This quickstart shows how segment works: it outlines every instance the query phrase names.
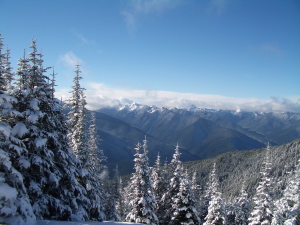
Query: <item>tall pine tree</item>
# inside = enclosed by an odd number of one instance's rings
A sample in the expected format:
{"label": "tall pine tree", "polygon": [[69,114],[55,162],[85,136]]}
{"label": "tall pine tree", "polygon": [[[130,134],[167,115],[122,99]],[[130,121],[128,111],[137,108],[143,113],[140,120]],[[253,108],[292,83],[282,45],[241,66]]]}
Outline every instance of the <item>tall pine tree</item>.
{"label": "tall pine tree", "polygon": [[[100,165],[97,165],[98,161],[97,156],[97,138],[95,133],[94,126],[89,129],[88,112],[86,108],[86,102],[84,92],[84,88],[81,87],[80,82],[81,79],[80,74],[81,72],[78,64],[75,72],[73,89],[71,92],[71,97],[68,102],[69,108],[68,118],[69,116],[68,125],[69,129],[68,134],[70,145],[78,160],[77,163],[77,170],[78,172],[77,177],[78,181],[84,188],[83,195],[81,199],[77,214],[80,220],[95,220],[102,221],[105,217],[103,211],[101,200],[102,196],[102,192],[100,188],[100,185],[97,174]],[[90,138],[89,134],[92,135]]]}
{"label": "tall pine tree", "polygon": [[36,45],[36,41],[32,39],[30,57],[21,59],[17,73],[20,77],[14,94],[18,101],[17,108],[22,114],[22,118],[16,121],[12,133],[22,139],[28,151],[27,157],[22,159],[24,165],[26,170],[23,170],[24,182],[28,192],[35,214],[39,218],[51,218],[51,212],[56,211],[57,201],[55,189],[58,187],[58,174],[54,164],[54,154],[49,145],[49,139],[52,134],[51,130],[52,124],[51,115],[51,104],[49,101],[49,86],[44,74],[46,69],[42,68],[42,64],[41,55],[37,53]]}
{"label": "tall pine tree", "polygon": [[199,224],[200,222],[196,208],[196,200],[192,190],[191,183],[188,173],[186,171],[181,180],[179,190],[177,194],[177,195],[172,198],[172,206],[173,212],[171,218],[170,225],[190,225]]}
{"label": "tall pine tree", "polygon": [[[155,213],[155,208],[156,204],[154,196],[152,194],[152,183],[150,174],[150,170],[148,164],[148,159],[147,154],[148,152],[147,147],[147,143],[146,138],[142,147],[139,143],[136,149],[137,153],[135,155],[135,172],[132,177],[131,180],[133,190],[132,199],[130,203],[131,208],[131,212],[126,216],[126,221],[131,222],[149,224],[159,224],[158,219]],[[141,148],[143,148],[143,152],[140,153]]]}
{"label": "tall pine tree", "polygon": [[[87,169],[90,175],[87,185],[87,191],[88,197],[91,202],[90,219],[95,220],[101,221],[105,219],[103,204],[103,199],[104,194],[102,188],[101,180],[100,176],[104,169],[106,169],[101,163],[107,159],[104,156],[103,151],[98,148],[99,139],[97,134],[95,113],[91,113],[91,120],[88,131],[89,137],[88,144],[89,148],[88,153],[88,158],[85,164],[86,169]],[[114,211],[113,209],[110,211]]]}
{"label": "tall pine tree", "polygon": [[247,225],[248,223],[248,218],[250,217],[251,207],[250,200],[248,196],[248,193],[246,192],[244,182],[241,189],[241,191],[240,195],[237,199],[235,205],[235,224],[238,225]]}
{"label": "tall pine tree", "polygon": [[10,65],[8,56],[3,54],[2,55],[3,43],[2,38],[0,33],[0,223],[6,223],[10,225],[23,224],[32,224],[35,222],[35,218],[25,186],[23,182],[23,177],[21,173],[23,162],[19,159],[27,155],[27,151],[23,142],[12,134],[12,122],[18,117],[22,115],[14,109],[13,104],[17,104],[17,100],[8,93],[12,93],[11,85],[12,77]]}
{"label": "tall pine tree", "polygon": [[70,150],[66,133],[66,123],[59,104],[53,97],[53,85],[49,83],[49,79],[45,74],[48,68],[43,68],[43,64],[42,55],[37,53],[36,42],[34,39],[30,47],[32,51],[29,58],[24,57],[19,60],[19,67],[16,74],[19,78],[13,93],[18,102],[15,106],[22,116],[12,122],[13,127],[12,134],[22,140],[27,150],[27,154],[21,157],[17,160],[22,163],[22,174],[24,178],[24,183],[30,198],[31,203],[35,214],[39,219],[52,219],[69,220],[74,219],[77,213],[78,204],[77,203],[84,189],[78,183],[75,177],[76,169],[75,170],[76,159],[74,153]]}
{"label": "tall pine tree", "polygon": [[272,223],[272,225],[279,224],[291,225],[295,225],[300,224],[300,159],[299,159],[295,169],[296,170],[291,173],[288,184],[285,190],[284,191],[282,198],[279,199],[276,203],[276,210],[274,213],[274,217]]}
{"label": "tall pine tree", "polygon": [[209,197],[210,201],[209,202],[208,211],[206,216],[204,225],[225,225],[227,221],[225,210],[225,208],[221,194],[218,190],[219,184],[216,173],[216,163],[214,163],[213,169],[210,174],[209,185],[208,189]]}
{"label": "tall pine tree", "polygon": [[179,192],[181,180],[182,180],[183,172],[182,162],[180,160],[180,156],[181,154],[179,150],[179,145],[177,144],[175,149],[175,153],[173,155],[171,162],[168,167],[170,176],[169,185],[169,187],[164,194],[162,199],[163,207],[165,210],[165,215],[163,220],[165,224],[166,223],[171,222],[171,219],[176,210],[176,209],[171,206],[174,204],[174,200]]}
{"label": "tall pine tree", "polygon": [[162,198],[164,194],[168,189],[169,185],[167,177],[167,171],[163,168],[161,166],[160,156],[158,153],[157,160],[155,161],[155,165],[152,169],[151,176],[153,183],[153,193],[155,197],[156,201],[156,214],[161,224],[163,222],[165,215],[165,211],[164,204],[162,200]]}
{"label": "tall pine tree", "polygon": [[271,224],[273,218],[274,210],[274,201],[272,195],[273,195],[272,190],[272,179],[270,175],[271,166],[270,159],[270,148],[268,144],[266,156],[264,162],[264,166],[261,172],[262,177],[256,190],[255,196],[253,198],[254,206],[249,219],[249,225],[263,225],[261,224],[267,225]]}

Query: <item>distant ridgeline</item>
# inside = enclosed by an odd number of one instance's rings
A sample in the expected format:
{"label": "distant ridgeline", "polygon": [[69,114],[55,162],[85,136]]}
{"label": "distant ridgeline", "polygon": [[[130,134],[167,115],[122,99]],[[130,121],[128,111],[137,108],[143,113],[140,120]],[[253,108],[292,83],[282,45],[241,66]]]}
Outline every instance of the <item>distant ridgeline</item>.
{"label": "distant ridgeline", "polygon": [[189,109],[165,108],[160,108],[153,106],[149,106],[132,103],[127,105],[116,107],[106,107],[96,111],[97,124],[99,136],[107,141],[101,143],[101,147],[109,160],[108,166],[113,168],[115,163],[119,164],[121,174],[127,174],[132,172],[133,164],[133,148],[137,141],[142,139],[146,133],[149,143],[149,156],[150,164],[154,162],[157,154],[160,153],[162,159],[171,159],[173,153],[174,145],[178,142],[182,153],[181,157],[182,161],[190,161],[204,159],[215,156],[219,154],[231,151],[257,149],[265,147],[269,141],[272,146],[290,142],[300,137],[300,113],[281,112],[273,112],[265,113],[237,111],[200,109],[193,107]]}

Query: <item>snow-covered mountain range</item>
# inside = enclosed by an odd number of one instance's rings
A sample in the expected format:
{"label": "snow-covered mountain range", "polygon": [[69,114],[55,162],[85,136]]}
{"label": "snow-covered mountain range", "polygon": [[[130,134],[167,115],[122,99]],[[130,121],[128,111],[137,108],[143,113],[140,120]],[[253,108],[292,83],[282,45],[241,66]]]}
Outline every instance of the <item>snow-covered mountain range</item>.
{"label": "snow-covered mountain range", "polygon": [[104,107],[96,111],[98,132],[100,137],[104,140],[101,146],[111,165],[117,162],[124,174],[130,172],[132,168],[132,160],[134,152],[133,147],[146,136],[148,140],[150,164],[154,161],[158,152],[164,158],[170,159],[174,151],[175,146],[178,142],[182,152],[182,160],[187,161],[208,158],[228,151],[245,150],[255,149],[265,147],[269,141],[272,145],[276,145],[286,143],[300,137],[300,113],[282,112],[249,112],[238,110],[235,111],[225,110],[203,109],[192,106],[187,109],[169,108],[150,106],[138,104],[129,101],[112,107]]}

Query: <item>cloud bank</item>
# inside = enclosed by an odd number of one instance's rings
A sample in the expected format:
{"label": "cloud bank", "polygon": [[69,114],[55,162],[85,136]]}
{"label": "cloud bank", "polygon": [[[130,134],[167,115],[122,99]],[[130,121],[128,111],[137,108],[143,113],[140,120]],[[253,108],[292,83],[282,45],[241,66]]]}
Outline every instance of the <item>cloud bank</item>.
{"label": "cloud bank", "polygon": [[[300,96],[296,96],[288,99],[284,98],[270,97],[270,99],[242,98],[236,98],[217,95],[210,95],[187,93],[182,93],[166,91],[148,90],[140,90],[118,89],[108,87],[101,83],[90,83],[85,91],[87,103],[88,103],[87,107],[92,110],[96,110],[103,107],[129,104],[133,102],[145,105],[154,105],[158,107],[166,107],[170,108],[174,107],[179,108],[185,108],[189,109],[192,105],[201,108],[213,109],[234,110],[265,112],[295,112],[300,113]],[[61,90],[56,92],[56,97],[64,100],[70,98],[69,91],[71,90]]]}

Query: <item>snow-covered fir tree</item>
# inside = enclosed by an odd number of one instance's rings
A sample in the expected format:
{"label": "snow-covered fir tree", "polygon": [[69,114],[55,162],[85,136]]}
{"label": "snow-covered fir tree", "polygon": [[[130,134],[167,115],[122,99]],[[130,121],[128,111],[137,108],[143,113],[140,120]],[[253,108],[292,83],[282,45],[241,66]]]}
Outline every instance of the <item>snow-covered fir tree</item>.
{"label": "snow-covered fir tree", "polygon": [[165,210],[164,205],[162,200],[164,193],[166,193],[168,189],[169,185],[167,174],[167,165],[164,166],[166,167],[162,167],[161,164],[160,156],[158,153],[157,160],[155,161],[155,165],[152,169],[151,178],[152,176],[153,186],[153,195],[155,196],[156,202],[156,214],[160,222],[161,223],[162,223],[165,216]]}
{"label": "snow-covered fir tree", "polygon": [[205,222],[205,217],[207,216],[208,212],[209,202],[211,201],[212,193],[213,193],[212,186],[213,188],[212,183],[215,183],[216,185],[216,175],[212,172],[215,172],[212,170],[209,175],[208,180],[208,182],[207,182],[203,192],[200,196],[199,201],[199,216],[201,220],[201,224]]}
{"label": "snow-covered fir tree", "polygon": [[191,186],[194,196],[199,196],[201,191],[200,187],[197,182],[197,172],[194,172],[192,178],[191,182]]}
{"label": "snow-covered fir tree", "polygon": [[86,102],[84,92],[85,89],[81,87],[80,82],[82,78],[80,75],[81,73],[79,65],[76,65],[76,69],[74,79],[73,78],[74,85],[72,86],[71,97],[68,101],[68,104],[70,108],[70,112],[68,114],[69,119],[68,121],[69,129],[68,136],[70,140],[70,145],[76,155],[76,157],[80,160],[81,164],[82,172],[81,170],[82,175],[87,172],[83,171],[88,167],[88,161],[90,152],[89,151],[89,138],[88,131],[89,127],[88,118],[88,111],[86,107]]}
{"label": "snow-covered fir tree", "polygon": [[192,190],[191,183],[189,176],[187,171],[186,171],[183,176],[180,184],[179,191],[176,196],[173,197],[172,202],[173,213],[171,217],[171,220],[169,224],[176,225],[184,224],[185,225],[190,225],[199,224],[200,222],[200,218],[198,217],[198,213],[196,209],[196,200]]}
{"label": "snow-covered fir tree", "polygon": [[161,199],[162,191],[159,189],[163,186],[161,185],[162,181],[162,176],[161,171],[162,173],[161,166],[160,156],[158,153],[157,158],[155,162],[155,166],[152,169],[151,174],[151,178],[153,182],[153,193],[156,199],[156,200]]}
{"label": "snow-covered fir tree", "polygon": [[[3,67],[2,75],[5,80],[6,84],[5,83],[5,88],[8,93],[12,93],[11,92],[13,89],[13,83],[12,83],[14,79],[13,78],[14,73],[13,75],[10,59],[10,51],[7,47],[6,52],[1,58],[1,63]],[[1,51],[2,53],[2,50]]]}
{"label": "snow-covered fir tree", "polygon": [[[96,121],[95,113],[91,113],[91,120],[89,128],[89,141],[88,139],[89,153],[88,151],[89,156],[86,165],[86,169],[89,171],[90,177],[87,184],[87,189],[88,197],[91,202],[91,209],[89,213],[89,218],[92,220],[97,220],[101,221],[105,218],[103,205],[103,201],[104,196],[102,188],[102,180],[100,176],[104,169],[106,169],[101,163],[106,160],[102,150],[98,148],[99,139],[97,134]],[[110,211],[114,211],[113,209]],[[112,218],[114,217],[109,217]]]}
{"label": "snow-covered fir tree", "polygon": [[56,188],[58,187],[59,175],[55,167],[54,154],[52,148],[50,148],[51,143],[50,138],[53,133],[52,127],[54,127],[51,115],[52,110],[49,95],[49,86],[45,75],[46,69],[42,68],[42,64],[41,55],[37,53],[36,41],[32,40],[30,56],[28,59],[24,58],[19,61],[19,67],[17,73],[20,76],[14,94],[19,103],[15,105],[22,115],[21,119],[15,121],[12,133],[22,139],[25,144],[28,151],[28,156],[22,159],[24,169],[22,173],[24,177],[24,182],[30,197],[34,212],[37,218],[52,218],[52,213],[56,213],[57,208],[62,207],[58,203],[59,199],[56,198]]}
{"label": "snow-covered fir tree", "polygon": [[240,195],[237,199],[235,205],[235,213],[234,224],[239,225],[247,225],[248,223],[248,219],[250,215],[251,209],[252,209],[249,197],[247,191],[246,193],[244,182],[241,189],[241,191]]}
{"label": "snow-covered fir tree", "polygon": [[214,163],[213,168],[210,174],[210,180],[209,178],[210,184],[209,182],[208,192],[210,196],[209,199],[210,199],[207,214],[205,218],[205,222],[204,225],[224,225],[227,223],[227,219],[225,211],[225,208],[221,194],[218,190],[219,186],[219,182],[217,178],[216,171],[216,163]]}
{"label": "snow-covered fir tree", "polygon": [[[137,153],[135,155],[135,164],[134,169],[135,167],[135,172],[131,179],[131,184],[133,191],[131,198],[133,199],[130,202],[131,212],[126,216],[126,221],[131,222],[149,224],[158,224],[159,222],[157,217],[155,213],[155,207],[156,205],[155,198],[152,194],[152,187],[153,185],[151,179],[150,173],[150,169],[148,165],[148,161],[147,152],[148,154],[147,146],[147,142],[145,138],[142,147],[139,143],[136,148]],[[140,153],[141,148],[143,148],[143,152]]]}
{"label": "snow-covered fir tree", "polygon": [[200,202],[201,196],[200,198],[202,191],[200,186],[197,182],[197,172],[193,172],[191,183],[191,187],[193,195],[194,197],[195,195],[195,201],[196,199],[195,206],[197,210],[200,221],[201,221],[200,214],[201,207],[199,206],[201,205]]}
{"label": "snow-covered fir tree", "polygon": [[271,166],[270,159],[270,148],[268,144],[266,156],[264,162],[264,166],[261,172],[262,177],[260,181],[256,190],[255,196],[253,198],[253,205],[254,203],[253,209],[249,218],[249,225],[263,225],[261,224],[267,225],[271,224],[273,218],[274,210],[274,201],[272,195],[273,195],[272,190],[272,179],[270,175]]}
{"label": "snow-covered fir tree", "polygon": [[118,191],[119,195],[117,199],[115,208],[116,208],[117,217],[119,221],[125,221],[127,215],[129,210],[127,210],[128,208],[126,204],[125,198],[126,194],[127,194],[125,190],[126,190],[123,186],[123,182],[121,176],[118,181],[119,181],[119,187]]}
{"label": "snow-covered fir tree", "polygon": [[9,58],[2,53],[3,47],[3,39],[0,33],[0,223],[12,225],[23,224],[32,224],[35,222],[35,218],[25,186],[23,182],[23,177],[19,170],[22,166],[21,158],[28,154],[23,142],[12,134],[11,122],[17,117],[22,115],[13,108],[13,104],[18,101],[8,93],[12,92],[11,87],[12,77],[10,63],[8,62]]}
{"label": "snow-covered fir tree", "polygon": [[77,167],[78,174],[77,178],[79,182],[85,189],[83,193],[85,197],[81,201],[81,206],[78,211],[79,218],[85,220],[96,220],[101,221],[105,219],[102,203],[101,201],[103,197],[99,178],[97,174],[101,165],[97,163],[101,162],[98,157],[97,137],[95,127],[93,124],[89,130],[88,111],[86,108],[86,102],[84,92],[84,88],[81,87],[80,82],[81,79],[80,74],[81,72],[78,64],[75,72],[73,89],[71,92],[71,97],[68,102],[70,111],[68,114],[69,119],[68,124],[69,129],[68,134],[70,141],[70,145],[78,160]]}
{"label": "snow-covered fir tree", "polygon": [[89,168],[90,172],[94,174],[96,176],[100,176],[102,171],[106,169],[106,166],[103,165],[103,162],[107,159],[104,155],[104,154],[103,150],[99,149],[99,138],[97,132],[97,125],[96,116],[94,112],[92,112],[90,113],[91,117],[91,121],[89,127],[89,139],[88,143],[89,147],[89,157],[91,161],[91,165]]}
{"label": "snow-covered fir tree", "polygon": [[[122,178],[120,180],[124,186],[121,192],[121,198],[120,203],[123,204],[124,207],[122,208],[123,214],[122,214],[123,216],[121,220],[122,221],[126,221],[127,214],[128,215],[131,211],[132,207],[131,206],[131,202],[134,196],[134,185],[130,180],[127,185],[124,185]],[[118,207],[117,205],[116,208]],[[118,203],[117,204],[118,206]]]}
{"label": "snow-covered fir tree", "polygon": [[13,125],[12,134],[22,140],[27,150],[27,154],[17,160],[22,163],[20,171],[24,178],[24,183],[28,193],[35,215],[40,219],[46,218],[51,219],[70,220],[78,218],[78,212],[81,207],[81,201],[85,198],[83,194],[84,188],[77,181],[75,176],[77,173],[75,166],[77,162],[75,155],[70,149],[68,143],[66,121],[61,109],[61,105],[53,98],[53,85],[49,82],[49,78],[45,74],[48,68],[43,68],[43,64],[42,55],[37,53],[36,42],[34,39],[30,47],[32,51],[28,60],[25,56],[19,60],[19,67],[16,73],[18,79],[13,94],[18,101],[15,106],[23,117],[18,118],[12,122]]}
{"label": "snow-covered fir tree", "polygon": [[176,210],[176,209],[172,207],[174,203],[176,197],[179,192],[181,182],[183,174],[183,170],[182,163],[180,160],[180,156],[181,154],[179,150],[179,146],[177,143],[175,150],[175,154],[174,152],[173,157],[170,164],[169,165],[170,181],[169,188],[164,194],[163,199],[162,197],[163,202],[163,206],[165,210],[165,214],[164,223],[171,222],[171,219],[174,214]]}
{"label": "snow-covered fir tree", "polygon": [[295,225],[300,224],[300,160],[299,158],[295,171],[292,172],[287,186],[281,199],[280,199],[275,203],[276,207],[276,211],[274,213],[274,217],[272,223],[272,225],[282,225],[280,224],[289,225]]}
{"label": "snow-covered fir tree", "polygon": [[113,190],[113,196],[114,200],[113,201],[115,205],[113,207],[113,214],[116,221],[124,221],[126,217],[125,207],[124,196],[123,184],[122,179],[119,172],[118,164],[117,163],[115,170],[114,176],[111,189]]}

